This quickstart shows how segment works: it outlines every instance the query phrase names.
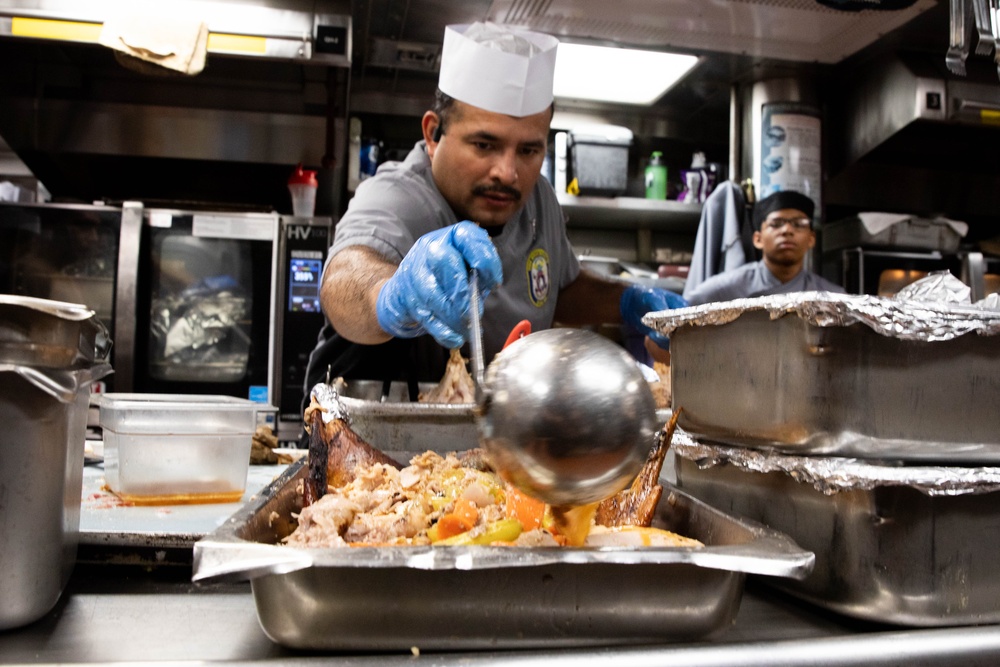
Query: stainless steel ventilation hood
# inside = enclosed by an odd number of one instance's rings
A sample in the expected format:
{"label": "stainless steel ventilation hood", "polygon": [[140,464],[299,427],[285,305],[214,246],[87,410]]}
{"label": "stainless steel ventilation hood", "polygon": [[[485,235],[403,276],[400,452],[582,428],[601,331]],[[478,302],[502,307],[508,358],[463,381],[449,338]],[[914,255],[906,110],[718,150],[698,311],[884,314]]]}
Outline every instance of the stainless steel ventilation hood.
{"label": "stainless steel ventilation hood", "polygon": [[312,0],[172,0],[169,4],[148,0],[0,0],[0,35],[28,38],[94,43],[104,22],[121,15],[149,15],[153,21],[159,12],[168,11],[170,15],[181,15],[204,22],[208,29],[208,52],[238,57],[284,59],[349,67],[351,54],[351,13],[338,13],[332,3]]}
{"label": "stainless steel ventilation hood", "polygon": [[[809,0],[557,0],[172,0],[0,0],[0,135],[53,194],[65,198],[211,199],[264,207],[287,201],[286,174],[296,162],[336,170],[346,152],[346,118],[352,114],[386,118],[415,129],[434,91],[437,50],[445,24],[488,20],[538,29],[571,40],[693,52],[704,57],[697,69],[651,108],[599,107],[560,100],[563,110],[598,113],[612,124],[636,125],[637,136],[670,139],[688,151],[718,149],[723,161],[730,132],[732,86],[767,77],[817,73],[940,8],[940,0],[919,0],[904,10],[885,12],[841,12]],[[210,48],[206,69],[198,76],[147,76],[124,69],[108,50],[85,39],[109,13],[151,5],[203,12],[212,34],[244,36],[265,49],[252,53]],[[15,37],[14,17],[86,23],[76,38]],[[346,59],[321,53],[319,27],[339,24],[347,28]]]}
{"label": "stainless steel ventilation hood", "polygon": [[1000,83],[991,57],[970,59],[966,78],[948,72],[942,51],[935,52],[901,50],[860,64],[845,75],[842,98],[832,99],[828,125],[829,159],[823,193],[828,215],[835,217],[859,210],[901,211],[928,216],[942,215],[974,224],[967,240],[995,233],[1000,202],[1000,121]]}
{"label": "stainless steel ventilation hood", "polygon": [[994,151],[1000,138],[1000,84],[995,71],[977,79],[960,77],[947,71],[942,58],[933,59],[915,54],[900,54],[869,68],[848,97],[846,116],[848,148],[847,162],[855,162],[902,131],[950,125],[960,125],[984,130],[983,138],[991,138]]}
{"label": "stainless steel ventilation hood", "polygon": [[597,40],[648,48],[705,51],[800,62],[837,63],[934,6],[936,0],[917,0],[909,7],[893,11],[840,11],[813,0],[631,0],[622,3],[605,0],[547,0],[543,2],[527,2],[523,0],[493,0],[487,17],[497,22],[519,24],[562,37]]}
{"label": "stainless steel ventilation hood", "polygon": [[[175,0],[169,4],[149,0],[0,0],[0,136],[54,196],[62,200],[137,199],[253,209],[291,209],[285,180],[299,161],[312,168],[335,167],[346,148],[346,103],[352,52],[352,22],[350,0]],[[207,66],[201,73],[191,77],[161,68],[135,71],[95,40],[104,21],[117,13],[139,13],[156,5],[160,11],[186,12],[204,21],[209,30]],[[320,171],[327,177],[316,207],[338,196],[337,175]]]}

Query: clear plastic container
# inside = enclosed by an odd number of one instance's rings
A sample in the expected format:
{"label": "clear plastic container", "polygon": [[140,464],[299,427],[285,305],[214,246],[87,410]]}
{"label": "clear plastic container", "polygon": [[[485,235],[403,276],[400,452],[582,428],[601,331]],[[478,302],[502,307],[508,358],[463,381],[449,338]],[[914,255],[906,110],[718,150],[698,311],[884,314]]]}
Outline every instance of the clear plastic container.
{"label": "clear plastic container", "polygon": [[157,505],[238,502],[245,491],[252,439],[259,412],[274,411],[271,406],[228,396],[204,395],[132,394],[111,393],[103,396],[100,403],[100,422],[104,436],[105,478],[109,488],[125,502],[140,505]]}

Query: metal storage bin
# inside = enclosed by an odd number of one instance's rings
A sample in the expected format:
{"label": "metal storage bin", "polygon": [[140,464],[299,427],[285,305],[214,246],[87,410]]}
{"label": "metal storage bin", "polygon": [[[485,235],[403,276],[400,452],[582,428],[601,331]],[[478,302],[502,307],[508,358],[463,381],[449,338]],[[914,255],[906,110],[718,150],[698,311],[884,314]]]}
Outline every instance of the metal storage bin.
{"label": "metal storage bin", "polygon": [[678,425],[689,433],[710,441],[803,454],[819,454],[867,458],[960,463],[991,463],[1000,461],[1000,435],[994,415],[1000,402],[1000,312],[965,306],[898,301],[876,297],[811,292],[716,303],[647,315],[646,322],[671,338],[673,408],[683,407]]}
{"label": "metal storage bin", "polygon": [[624,194],[627,188],[628,170],[628,153],[632,140],[632,133],[628,129],[614,126],[595,126],[569,132],[568,147],[571,158],[572,177],[576,179],[580,195],[616,196]]}
{"label": "metal storage bin", "polygon": [[812,574],[801,580],[767,580],[771,584],[819,606],[867,621],[924,627],[1000,623],[1000,571],[996,554],[1000,548],[1000,468],[938,468],[883,466],[859,461],[821,457],[798,457],[695,442],[677,432],[673,447],[678,485],[687,492],[721,510],[759,522],[784,533],[817,555]]}
{"label": "metal storage bin", "polygon": [[74,568],[78,543],[86,422],[91,385],[112,371],[106,360],[108,340],[106,330],[86,306],[0,294],[0,422],[5,426],[0,433],[0,523],[4,528],[0,548],[0,630],[22,626],[41,618],[56,604]]}
{"label": "metal storage bin", "polygon": [[829,223],[822,228],[822,246],[825,251],[854,246],[933,250],[945,253],[954,253],[958,248],[961,237],[947,222],[913,216],[898,222],[873,234],[859,217],[855,217]]}

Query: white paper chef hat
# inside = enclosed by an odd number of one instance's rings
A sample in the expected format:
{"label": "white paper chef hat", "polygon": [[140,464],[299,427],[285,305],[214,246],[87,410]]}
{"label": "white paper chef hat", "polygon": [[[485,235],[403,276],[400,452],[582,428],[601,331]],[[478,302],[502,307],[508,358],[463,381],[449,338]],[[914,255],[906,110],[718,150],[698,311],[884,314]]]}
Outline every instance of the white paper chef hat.
{"label": "white paper chef hat", "polygon": [[489,111],[520,117],[536,114],[548,108],[553,100],[553,80],[558,40],[550,35],[489,23],[478,23],[446,26],[438,85],[442,92],[460,101]]}

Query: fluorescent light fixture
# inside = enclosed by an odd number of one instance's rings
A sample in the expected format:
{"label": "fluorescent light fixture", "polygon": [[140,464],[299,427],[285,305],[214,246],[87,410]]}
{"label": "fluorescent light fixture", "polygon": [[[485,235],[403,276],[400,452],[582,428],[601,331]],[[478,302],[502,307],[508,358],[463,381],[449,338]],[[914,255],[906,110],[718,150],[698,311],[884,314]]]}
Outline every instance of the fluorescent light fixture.
{"label": "fluorescent light fixture", "polygon": [[562,42],[558,47],[554,76],[554,97],[648,105],[652,104],[695,66],[699,59],[695,56],[653,51],[588,45]]}

